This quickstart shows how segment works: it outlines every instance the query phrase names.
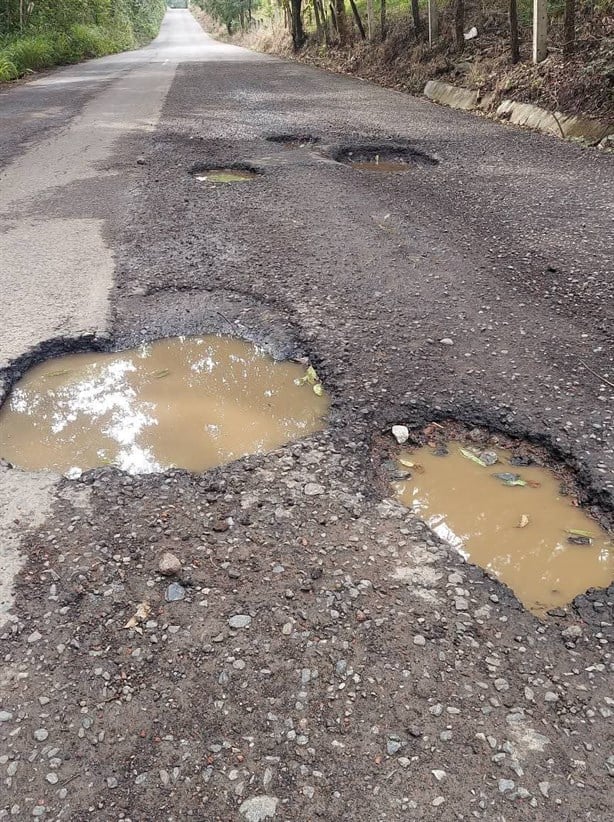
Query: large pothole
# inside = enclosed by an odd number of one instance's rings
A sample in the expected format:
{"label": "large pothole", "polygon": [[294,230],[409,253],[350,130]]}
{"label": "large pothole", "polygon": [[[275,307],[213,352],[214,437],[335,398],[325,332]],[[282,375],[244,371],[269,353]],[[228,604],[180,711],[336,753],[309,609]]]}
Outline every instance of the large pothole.
{"label": "large pothole", "polygon": [[0,412],[0,457],[27,470],[47,469],[77,475],[80,471],[110,464],[133,474],[159,472],[175,467],[199,472],[251,453],[262,453],[323,428],[329,402],[315,370],[295,362],[276,362],[257,346],[232,338],[205,336],[168,338],[116,353],[83,353],[54,358],[32,368],[14,386]]}
{"label": "large pothole", "polygon": [[614,576],[612,535],[580,507],[569,475],[557,474],[544,463],[532,448],[518,444],[513,450],[487,441],[481,444],[447,439],[432,426],[427,429],[427,443],[412,449],[403,449],[390,467],[399,499],[425,521],[434,532],[471,562],[480,566],[509,586],[524,605],[536,614],[567,604],[588,589],[608,587]]}
{"label": "large pothole", "polygon": [[357,170],[384,173],[406,173],[418,164],[433,166],[437,164],[437,160],[429,155],[407,146],[391,144],[373,144],[361,145],[340,146],[333,153],[333,159],[340,163],[348,165]]}
{"label": "large pothole", "polygon": [[198,181],[216,184],[226,184],[250,182],[258,178],[261,174],[260,170],[247,164],[241,163],[235,163],[225,166],[219,166],[196,163],[190,170],[191,175]]}

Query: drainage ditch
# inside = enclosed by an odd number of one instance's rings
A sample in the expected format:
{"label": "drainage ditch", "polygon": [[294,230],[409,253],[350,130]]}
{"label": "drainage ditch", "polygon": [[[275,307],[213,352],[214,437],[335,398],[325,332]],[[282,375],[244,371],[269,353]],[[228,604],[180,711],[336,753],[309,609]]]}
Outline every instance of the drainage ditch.
{"label": "drainage ditch", "polygon": [[87,352],[50,359],[30,369],[13,387],[0,411],[0,457],[25,470],[48,469],[76,477],[84,470],[110,464],[132,474],[162,472],[174,467],[199,472],[250,454],[263,453],[323,428],[329,402],[315,369],[293,362],[275,362],[261,348],[237,339],[211,335],[200,337],[179,337],[160,340],[135,349],[111,353]]}
{"label": "drainage ditch", "polygon": [[[430,425],[416,437],[412,448],[403,447],[387,465],[396,495],[410,508],[442,539],[467,559],[509,586],[525,607],[538,614],[565,605],[589,589],[607,587],[614,577],[614,541],[610,532],[579,505],[572,475],[566,469],[553,467],[539,451],[529,444],[503,442],[501,438],[487,439],[481,434],[479,443],[460,437],[451,440],[444,426]],[[400,440],[405,439],[402,427],[395,432]]]}

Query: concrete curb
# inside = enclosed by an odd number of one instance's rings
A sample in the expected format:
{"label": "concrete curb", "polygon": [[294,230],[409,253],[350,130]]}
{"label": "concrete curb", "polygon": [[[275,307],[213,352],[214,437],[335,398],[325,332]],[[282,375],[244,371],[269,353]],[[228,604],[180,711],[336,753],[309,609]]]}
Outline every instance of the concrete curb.
{"label": "concrete curb", "polygon": [[[496,109],[496,116],[517,125],[527,127],[548,134],[568,139],[580,139],[592,145],[599,145],[604,148],[610,147],[614,133],[614,123],[602,120],[550,111],[531,104],[504,99]],[[477,91],[439,81],[431,80],[425,86],[424,95],[434,101],[455,108],[467,111],[486,110],[490,109],[494,101],[494,95],[490,94],[482,96]]]}

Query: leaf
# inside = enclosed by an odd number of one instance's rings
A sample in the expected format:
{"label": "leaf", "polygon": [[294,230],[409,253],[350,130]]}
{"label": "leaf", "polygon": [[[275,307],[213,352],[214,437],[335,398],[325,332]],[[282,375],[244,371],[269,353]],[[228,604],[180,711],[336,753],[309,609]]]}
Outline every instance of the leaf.
{"label": "leaf", "polygon": [[580,536],[590,538],[594,535],[590,532],[585,530],[577,529],[565,529],[567,534],[574,536]]}
{"label": "leaf", "polygon": [[414,468],[415,464],[411,461],[402,458],[398,459],[399,463],[405,467],[410,468]]}
{"label": "leaf", "polygon": [[320,381],[317,373],[315,369],[310,365],[307,369],[306,373],[304,378],[306,382],[312,385],[316,384]]}
{"label": "leaf", "polygon": [[171,373],[169,368],[165,368],[158,371],[152,372],[151,375],[154,378],[158,379],[166,377]]}
{"label": "leaf", "polygon": [[323,387],[321,383],[316,383],[318,384],[313,385],[313,391],[316,395],[320,397],[323,396],[324,391]]}
{"label": "leaf", "polygon": [[567,537],[567,541],[572,544],[577,545],[591,545],[592,541],[591,537],[586,536],[577,534],[578,535],[570,535]]}
{"label": "leaf", "polygon": [[519,528],[524,528],[528,525],[530,521],[528,515],[524,514],[522,514],[520,518],[519,522],[516,527]]}
{"label": "leaf", "polygon": [[510,487],[519,486],[517,487],[522,487],[527,485],[526,481],[525,481],[521,479],[516,479],[512,480],[508,480],[503,482],[504,485]]}
{"label": "leaf", "polygon": [[143,621],[149,616],[151,609],[148,602],[141,602],[137,607],[135,613],[124,626],[125,629],[135,629],[139,630],[137,627],[139,623]]}
{"label": "leaf", "polygon": [[460,453],[466,458],[478,464],[482,467],[487,467],[487,464],[484,462],[477,456],[470,451],[466,449],[460,447]]}

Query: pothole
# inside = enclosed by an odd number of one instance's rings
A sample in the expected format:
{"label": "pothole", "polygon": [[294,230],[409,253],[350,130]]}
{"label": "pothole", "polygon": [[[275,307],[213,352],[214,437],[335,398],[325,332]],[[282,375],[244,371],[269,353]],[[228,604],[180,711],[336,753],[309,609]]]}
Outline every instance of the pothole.
{"label": "pothole", "polygon": [[519,446],[513,450],[498,446],[445,440],[435,436],[435,441],[412,450],[402,450],[394,464],[395,490],[400,500],[418,514],[439,537],[458,551],[469,561],[480,566],[509,586],[524,605],[536,614],[567,604],[590,588],[608,587],[614,576],[612,535],[580,507],[568,482],[543,465],[530,449]]}
{"label": "pothole", "polygon": [[400,146],[393,146],[372,145],[368,146],[360,146],[344,147],[337,150],[333,156],[336,161],[350,166],[356,170],[383,173],[397,174],[406,173],[418,164],[436,165],[437,161],[428,155],[411,148]]}
{"label": "pothole", "polygon": [[320,142],[320,138],[313,135],[302,133],[289,133],[287,134],[283,134],[271,135],[266,137],[267,141],[281,145],[282,147],[290,149],[295,148],[306,148],[317,144]]}
{"label": "pothole", "polygon": [[256,168],[246,165],[234,164],[230,166],[222,167],[209,166],[201,164],[197,164],[192,167],[190,174],[197,180],[201,182],[207,182],[217,184],[227,184],[247,182],[252,181],[260,176],[260,172]]}
{"label": "pothole", "polygon": [[47,469],[76,476],[80,471],[111,464],[131,474],[161,472],[174,467],[199,472],[252,453],[262,453],[323,428],[329,402],[315,370],[295,362],[276,362],[257,346],[232,338],[212,336],[174,337],[116,353],[83,353],[54,358],[32,368],[15,384],[0,411],[0,457],[26,470]]}

